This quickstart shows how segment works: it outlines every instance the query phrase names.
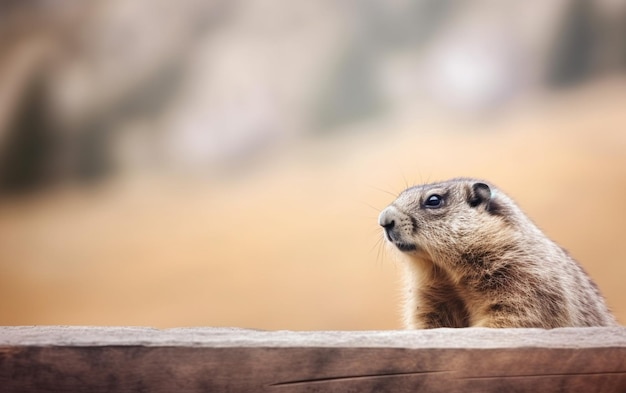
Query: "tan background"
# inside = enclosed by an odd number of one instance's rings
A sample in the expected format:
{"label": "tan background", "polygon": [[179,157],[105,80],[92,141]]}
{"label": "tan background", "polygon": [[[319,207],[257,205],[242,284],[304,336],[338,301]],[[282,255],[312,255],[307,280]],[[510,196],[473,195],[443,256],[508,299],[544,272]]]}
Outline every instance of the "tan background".
{"label": "tan background", "polygon": [[[348,136],[337,145],[318,143],[272,158],[261,171],[225,182],[196,183],[190,180],[128,177],[87,189],[66,189],[4,203],[0,211],[0,248],[3,252],[0,291],[0,324],[57,324],[181,326],[237,326],[268,329],[378,329],[399,328],[399,266],[384,252],[376,219],[379,209],[385,206],[406,184],[465,175],[489,179],[511,194],[546,233],[570,251],[594,277],[622,323],[626,317],[624,226],[626,222],[626,148],[625,81],[611,80],[557,100],[550,108],[517,114],[515,122],[498,122],[482,127],[479,133],[461,133],[451,123],[428,125],[439,130],[436,134],[414,135],[409,128],[386,135]],[[581,110],[598,95],[602,93],[603,105],[593,112]]]}

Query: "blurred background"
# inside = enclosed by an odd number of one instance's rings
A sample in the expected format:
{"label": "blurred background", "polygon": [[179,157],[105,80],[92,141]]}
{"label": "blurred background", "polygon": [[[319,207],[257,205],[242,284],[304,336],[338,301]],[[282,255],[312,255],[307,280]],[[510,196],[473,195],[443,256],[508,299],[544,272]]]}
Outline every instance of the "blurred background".
{"label": "blurred background", "polygon": [[487,178],[511,195],[545,232],[577,258],[598,284],[621,323],[626,323],[626,96],[626,0],[479,1],[429,0],[337,0],[307,1],[279,0],[93,0],[7,0],[0,2],[0,325],[46,324],[184,326],[234,326],[265,329],[400,329],[401,266],[384,247],[376,215],[408,185],[460,176]]}

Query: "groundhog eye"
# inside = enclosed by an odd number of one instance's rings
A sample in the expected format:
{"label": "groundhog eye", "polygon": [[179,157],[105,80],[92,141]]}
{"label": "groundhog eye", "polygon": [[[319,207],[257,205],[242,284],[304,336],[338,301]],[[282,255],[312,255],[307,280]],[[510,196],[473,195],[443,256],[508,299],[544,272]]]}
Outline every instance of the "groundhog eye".
{"label": "groundhog eye", "polygon": [[442,206],[443,204],[443,199],[444,198],[439,195],[434,194],[434,195],[429,196],[425,202],[424,205],[429,208],[438,208]]}

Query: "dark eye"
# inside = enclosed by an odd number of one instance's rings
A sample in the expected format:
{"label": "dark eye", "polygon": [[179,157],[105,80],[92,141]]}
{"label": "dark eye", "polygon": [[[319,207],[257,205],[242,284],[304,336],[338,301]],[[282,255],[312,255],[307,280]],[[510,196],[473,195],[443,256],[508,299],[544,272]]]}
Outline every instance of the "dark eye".
{"label": "dark eye", "polygon": [[439,195],[434,194],[434,195],[429,196],[424,203],[425,207],[430,208],[438,208],[442,206],[443,204],[443,199],[444,198]]}

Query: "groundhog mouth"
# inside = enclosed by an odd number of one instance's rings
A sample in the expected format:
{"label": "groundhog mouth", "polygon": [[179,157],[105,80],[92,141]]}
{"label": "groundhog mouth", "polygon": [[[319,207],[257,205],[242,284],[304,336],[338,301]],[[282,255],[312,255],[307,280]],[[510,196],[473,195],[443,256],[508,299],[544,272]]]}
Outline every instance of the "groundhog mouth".
{"label": "groundhog mouth", "polygon": [[405,252],[415,251],[418,247],[413,243],[406,242],[401,239],[401,235],[395,231],[385,227],[384,235],[388,242],[396,246],[400,251]]}
{"label": "groundhog mouth", "polygon": [[392,242],[400,251],[404,252],[408,252],[415,251],[418,247],[414,244],[397,241]]}

